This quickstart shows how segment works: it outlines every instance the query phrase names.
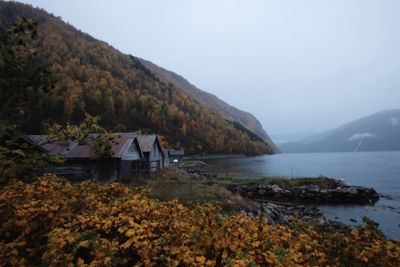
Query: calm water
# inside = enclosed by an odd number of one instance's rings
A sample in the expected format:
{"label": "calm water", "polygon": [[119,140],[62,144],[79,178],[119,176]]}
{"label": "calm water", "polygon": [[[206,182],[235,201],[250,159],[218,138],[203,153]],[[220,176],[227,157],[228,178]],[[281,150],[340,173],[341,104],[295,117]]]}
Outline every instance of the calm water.
{"label": "calm water", "polygon": [[349,205],[333,206],[320,206],[320,208],[329,219],[338,220],[350,224],[354,224],[350,219],[357,220],[357,223],[361,223],[361,217],[366,216],[374,220],[380,224],[380,229],[388,236],[396,239],[400,239],[400,151],[392,152],[371,152],[327,153],[283,154],[245,158],[225,159],[215,159],[207,161],[216,169],[222,170],[228,174],[244,175],[249,176],[273,176],[302,177],[315,177],[322,175],[334,178],[340,178],[344,180],[349,184],[366,186],[375,188],[381,194],[389,195],[391,199],[386,198],[382,198],[372,206]]}

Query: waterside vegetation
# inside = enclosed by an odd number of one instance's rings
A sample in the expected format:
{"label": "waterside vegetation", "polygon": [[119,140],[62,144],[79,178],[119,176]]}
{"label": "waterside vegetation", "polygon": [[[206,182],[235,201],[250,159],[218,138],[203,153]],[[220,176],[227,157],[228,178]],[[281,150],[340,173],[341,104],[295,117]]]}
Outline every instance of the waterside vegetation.
{"label": "waterside vegetation", "polygon": [[125,266],[129,265],[152,266],[329,266],[398,266],[400,262],[400,242],[387,239],[376,227],[374,223],[366,219],[362,226],[333,229],[328,225],[314,225],[306,224],[300,220],[292,220],[288,225],[271,226],[264,216],[252,217],[243,214],[225,215],[216,205],[195,203],[190,205],[184,205],[176,201],[159,201],[148,196],[148,191],[142,188],[134,189],[122,184],[95,184],[87,181],[75,184],[49,174],[32,183],[14,181],[0,191],[0,260],[0,266],[38,266],[44,264],[48,266]]}

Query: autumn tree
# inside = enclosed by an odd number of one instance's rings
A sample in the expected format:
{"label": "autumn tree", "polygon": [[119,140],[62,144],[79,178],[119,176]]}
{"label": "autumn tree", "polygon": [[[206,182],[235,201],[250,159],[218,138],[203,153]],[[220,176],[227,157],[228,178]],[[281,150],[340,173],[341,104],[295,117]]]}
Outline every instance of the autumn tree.
{"label": "autumn tree", "polygon": [[[29,127],[36,112],[40,112],[40,105],[55,81],[45,62],[36,56],[35,50],[30,48],[30,43],[37,37],[37,23],[33,20],[20,17],[13,26],[1,33],[0,52],[0,152],[0,183],[6,183],[9,179],[18,178],[25,180],[31,180],[49,164],[62,161],[59,157],[47,157],[43,150],[25,137],[24,132]],[[54,123],[49,130],[49,142],[55,139],[66,142],[71,139],[90,143],[93,158],[97,159],[111,157],[111,143],[115,137],[98,124],[99,118],[86,114],[84,121],[77,125],[67,123],[65,127]],[[75,98],[81,89],[71,86],[70,92],[78,91],[78,93],[71,93],[71,98]]]}
{"label": "autumn tree", "polygon": [[55,79],[51,74],[46,63],[37,56],[36,50],[30,46],[30,42],[37,38],[37,22],[31,19],[27,19],[23,17],[19,17],[12,27],[8,29],[4,29],[0,34],[0,122],[10,125],[15,125],[19,129],[25,129],[29,127],[32,115],[40,111],[43,107],[45,99],[44,94],[49,91],[54,83]]}
{"label": "autumn tree", "polygon": [[112,156],[112,143],[115,139],[115,135],[109,132],[99,124],[99,117],[95,117],[90,115],[91,114],[86,113],[85,118],[81,123],[77,124],[73,124],[67,123],[65,127],[57,123],[55,123],[48,128],[48,138],[50,142],[54,140],[60,141],[62,143],[66,144],[70,141],[77,141],[81,144],[89,144],[91,151],[91,155],[93,159],[101,159],[108,158]]}
{"label": "autumn tree", "polygon": [[50,89],[54,79],[47,67],[46,63],[36,56],[36,51],[30,47],[30,42],[37,37],[36,22],[31,19],[27,19],[23,17],[19,17],[13,25],[7,29],[3,29],[0,35],[0,166],[1,172],[0,183],[4,182],[13,177],[19,177],[27,179],[38,169],[43,167],[47,161],[36,147],[27,141],[22,134],[22,130],[29,128],[30,124],[32,120],[31,116],[36,112],[40,112],[41,106],[45,98],[43,95]]}

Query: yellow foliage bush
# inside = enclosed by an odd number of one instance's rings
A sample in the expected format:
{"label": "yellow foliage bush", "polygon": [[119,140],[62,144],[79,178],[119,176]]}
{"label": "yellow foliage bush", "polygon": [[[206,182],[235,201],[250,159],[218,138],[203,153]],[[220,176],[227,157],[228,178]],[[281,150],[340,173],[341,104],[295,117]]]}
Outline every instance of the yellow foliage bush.
{"label": "yellow foliage bush", "polygon": [[133,189],[117,183],[99,185],[87,181],[75,184],[48,174],[33,183],[14,182],[0,190],[0,266],[198,266],[400,266],[400,242],[386,239],[369,220],[364,225],[355,228],[331,229],[327,226],[309,226],[298,219],[287,225],[270,226],[263,217],[253,218],[240,214],[231,216],[223,215],[217,206],[204,204],[185,206],[175,201],[163,202],[147,197],[147,189]]}

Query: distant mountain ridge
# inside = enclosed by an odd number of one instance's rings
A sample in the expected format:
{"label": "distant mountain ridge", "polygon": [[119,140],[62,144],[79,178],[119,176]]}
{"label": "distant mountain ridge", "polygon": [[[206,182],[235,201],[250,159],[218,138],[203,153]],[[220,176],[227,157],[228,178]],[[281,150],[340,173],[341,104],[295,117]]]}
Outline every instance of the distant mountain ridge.
{"label": "distant mountain ridge", "polygon": [[102,117],[101,123],[109,130],[120,132],[141,130],[145,132],[158,133],[165,144],[174,147],[183,147],[187,153],[240,153],[250,155],[274,153],[275,147],[259,123],[252,115],[238,110],[215,97],[209,96],[212,100],[206,101],[208,94],[200,90],[188,89],[192,85],[181,77],[165,70],[147,61],[122,53],[105,42],[100,41],[64,22],[60,18],[26,4],[11,2],[0,2],[0,35],[4,33],[16,20],[18,16],[35,19],[38,23],[38,39],[28,44],[37,52],[37,57],[45,60],[53,74],[57,75],[58,81],[52,90],[40,101],[43,102],[43,112],[32,114],[26,132],[33,134],[41,133],[43,122],[55,121],[60,123],[81,121],[86,112]]}
{"label": "distant mountain ridge", "polygon": [[400,150],[400,109],[387,110],[373,114],[363,118],[350,122],[332,130],[309,136],[298,141],[281,144],[279,147],[283,153],[310,152],[340,152],[363,151],[371,151]]}

